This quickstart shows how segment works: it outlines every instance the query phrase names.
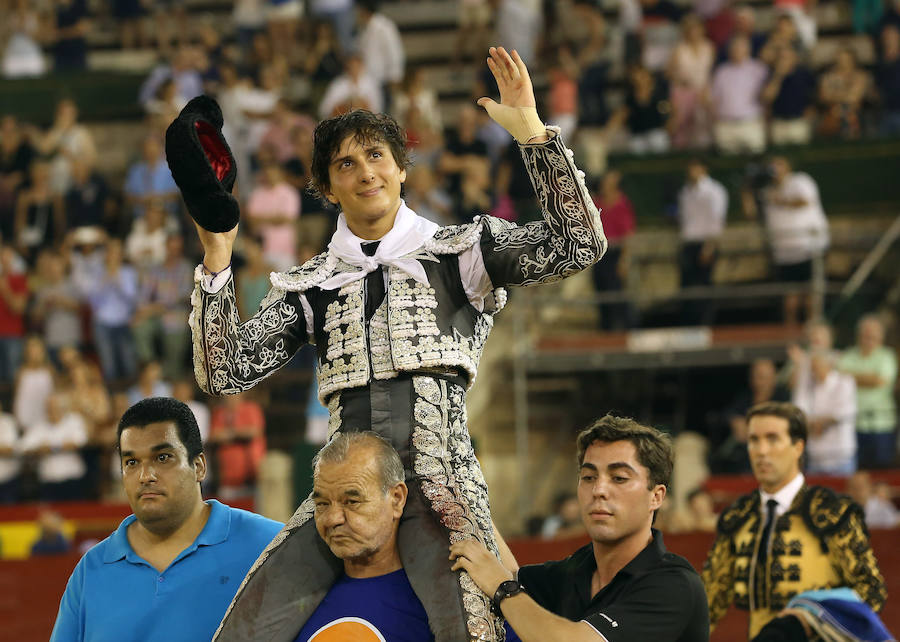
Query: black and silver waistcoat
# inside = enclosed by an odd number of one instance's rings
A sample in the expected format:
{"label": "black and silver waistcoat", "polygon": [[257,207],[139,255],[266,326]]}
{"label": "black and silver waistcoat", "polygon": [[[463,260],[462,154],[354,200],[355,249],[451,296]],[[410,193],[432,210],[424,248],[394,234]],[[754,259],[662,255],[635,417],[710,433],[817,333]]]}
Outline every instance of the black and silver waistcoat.
{"label": "black and silver waistcoat", "polygon": [[[362,278],[333,291],[317,287],[334,274],[359,270],[328,252],[317,255],[303,265],[271,276],[272,288],[253,317],[243,322],[239,319],[232,280],[214,295],[201,289],[202,271],[196,270],[190,322],[193,338],[193,358],[196,381],[209,394],[230,394],[249,389],[289,361],[303,343],[314,340],[318,354],[319,394],[324,403],[334,391],[363,386],[373,379],[391,379],[403,373],[455,372],[464,376],[470,386],[475,377],[482,349],[493,323],[493,316],[506,302],[506,286],[526,286],[557,281],[590,266],[602,257],[607,245],[599,215],[584,184],[584,174],[574,166],[572,151],[565,148],[558,134],[545,143],[520,146],[545,219],[520,226],[486,215],[469,224],[442,227],[422,246],[405,257],[417,259],[425,269],[430,284],[421,284],[396,267],[385,267],[388,274],[385,298],[367,323],[365,316],[366,286]],[[458,256],[479,242],[483,262],[494,289],[481,312],[471,304],[461,283]],[[300,299],[302,293],[313,311],[314,327],[308,330]]]}

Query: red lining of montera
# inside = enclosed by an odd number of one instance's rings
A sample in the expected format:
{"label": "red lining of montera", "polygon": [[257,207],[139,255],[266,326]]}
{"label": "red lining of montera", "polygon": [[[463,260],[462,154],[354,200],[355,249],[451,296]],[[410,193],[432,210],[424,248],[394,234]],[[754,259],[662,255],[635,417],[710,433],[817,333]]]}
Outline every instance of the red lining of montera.
{"label": "red lining of montera", "polygon": [[204,151],[219,181],[222,181],[231,169],[231,160],[226,148],[221,140],[217,131],[213,126],[203,120],[199,120],[195,123],[199,140]]}

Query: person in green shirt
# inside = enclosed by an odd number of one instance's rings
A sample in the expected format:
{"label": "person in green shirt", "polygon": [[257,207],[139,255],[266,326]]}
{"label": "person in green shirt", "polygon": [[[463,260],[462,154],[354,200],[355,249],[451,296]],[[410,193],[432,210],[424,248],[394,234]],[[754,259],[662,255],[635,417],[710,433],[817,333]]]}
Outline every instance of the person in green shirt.
{"label": "person in green shirt", "polygon": [[885,329],[880,319],[874,315],[867,315],[860,320],[857,329],[857,345],[845,351],[839,363],[839,369],[853,376],[857,385],[857,416],[858,464],[860,469],[889,467],[896,458],[896,437],[897,417],[893,391],[896,383],[898,368],[896,354],[892,349],[884,346]]}

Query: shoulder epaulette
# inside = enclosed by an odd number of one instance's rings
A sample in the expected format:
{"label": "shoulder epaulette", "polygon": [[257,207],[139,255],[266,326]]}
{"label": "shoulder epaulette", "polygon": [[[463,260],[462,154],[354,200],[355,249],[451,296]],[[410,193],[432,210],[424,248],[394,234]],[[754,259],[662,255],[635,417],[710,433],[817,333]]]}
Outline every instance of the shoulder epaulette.
{"label": "shoulder epaulette", "polygon": [[724,510],[720,516],[717,523],[717,529],[719,533],[729,535],[737,531],[757,510],[759,506],[759,494],[758,489],[739,498]]}
{"label": "shoulder epaulette", "polygon": [[813,533],[821,537],[830,535],[840,530],[854,514],[858,515],[864,528],[864,514],[862,508],[848,496],[837,493],[831,489],[825,487],[813,486],[808,489],[801,501],[800,509],[804,521]]}
{"label": "shoulder epaulette", "polygon": [[439,228],[432,238],[425,242],[425,249],[438,255],[445,254],[457,254],[464,251],[476,243],[480,237],[482,227],[477,217],[474,222],[465,224],[445,226]]}
{"label": "shoulder epaulette", "polygon": [[303,292],[319,284],[329,276],[337,265],[338,259],[326,251],[311,258],[300,266],[294,267],[285,272],[271,272],[270,280],[273,287],[281,290]]}

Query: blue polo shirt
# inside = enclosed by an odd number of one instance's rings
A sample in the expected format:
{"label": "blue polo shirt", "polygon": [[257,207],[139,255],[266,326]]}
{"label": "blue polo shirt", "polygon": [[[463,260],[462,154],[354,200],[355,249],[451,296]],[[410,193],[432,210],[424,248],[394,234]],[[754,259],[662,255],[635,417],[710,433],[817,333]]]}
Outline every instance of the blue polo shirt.
{"label": "blue polo shirt", "polygon": [[263,549],[281,529],[281,523],[210,500],[211,509],[207,523],[192,545],[187,548],[161,573],[135,553],[128,541],[127,528],[137,519],[132,515],[125,519],[114,533],[88,551],[79,562],[69,580],[61,602],[51,641],[121,642],[130,640],[152,642],[199,642],[211,639],[244,577]]}

